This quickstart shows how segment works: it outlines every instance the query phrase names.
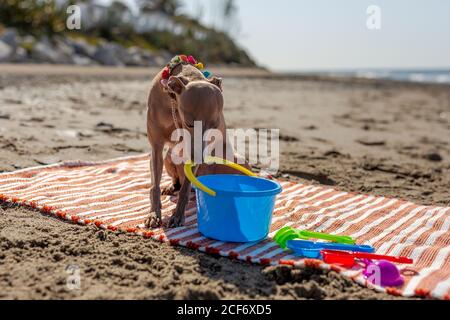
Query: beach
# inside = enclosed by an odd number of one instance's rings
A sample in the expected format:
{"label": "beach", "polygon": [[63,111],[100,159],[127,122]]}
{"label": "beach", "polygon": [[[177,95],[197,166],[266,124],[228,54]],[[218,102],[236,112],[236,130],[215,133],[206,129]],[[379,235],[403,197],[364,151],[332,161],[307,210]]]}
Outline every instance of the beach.
{"label": "beach", "polygon": [[[280,168],[277,178],[332,186],[340,190],[405,199],[419,204],[449,206],[450,179],[450,85],[427,84],[341,77],[293,76],[275,74],[259,69],[211,68],[212,73],[223,78],[226,123],[231,128],[280,128]],[[391,299],[395,297],[364,288],[333,272],[311,269],[293,269],[289,266],[265,267],[252,265],[171,246],[129,235],[100,230],[92,226],[78,226],[28,209],[1,204],[0,216],[0,298],[27,299],[273,299]],[[42,65],[0,65],[0,172],[10,171],[68,160],[103,160],[149,152],[146,134],[146,103],[150,82],[158,69],[146,68],[74,67]],[[78,265],[81,272],[81,290],[68,290],[66,284],[67,268],[71,265]]]}

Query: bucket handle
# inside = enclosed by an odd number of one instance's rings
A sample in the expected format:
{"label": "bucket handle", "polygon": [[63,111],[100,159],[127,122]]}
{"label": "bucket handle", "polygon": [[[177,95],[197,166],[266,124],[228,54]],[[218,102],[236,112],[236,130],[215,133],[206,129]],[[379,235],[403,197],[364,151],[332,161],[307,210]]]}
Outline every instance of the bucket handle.
{"label": "bucket handle", "polygon": [[[216,196],[216,191],[209,188],[200,182],[195,176],[192,171],[192,167],[197,165],[193,162],[189,160],[184,164],[184,172],[189,181],[193,184],[199,189],[212,196]],[[251,171],[240,165],[222,158],[209,156],[205,158],[205,163],[210,164],[214,163],[226,165],[243,173],[249,176],[258,176]]]}

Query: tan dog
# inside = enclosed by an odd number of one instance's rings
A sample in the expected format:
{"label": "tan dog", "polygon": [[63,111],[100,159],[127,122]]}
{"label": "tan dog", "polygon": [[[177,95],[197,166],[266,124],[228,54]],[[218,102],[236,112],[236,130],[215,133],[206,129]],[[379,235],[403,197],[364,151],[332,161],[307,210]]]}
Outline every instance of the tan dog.
{"label": "tan dog", "polygon": [[[184,224],[184,212],[189,199],[191,188],[190,182],[185,178],[182,164],[174,165],[169,151],[163,160],[163,149],[166,144],[173,148],[174,143],[171,139],[172,132],[176,129],[176,125],[190,131],[192,139],[191,143],[194,147],[193,136],[194,121],[201,121],[203,130],[218,129],[225,138],[226,130],[225,120],[222,112],[223,108],[222,83],[221,79],[214,77],[209,80],[205,78],[202,72],[192,65],[188,64],[180,64],[171,71],[172,76],[168,79],[166,87],[161,83],[162,71],[153,79],[148,100],[147,127],[148,138],[151,146],[151,155],[150,164],[152,185],[150,191],[151,211],[145,225],[149,227],[157,227],[161,225],[161,194],[160,183],[164,164],[167,172],[172,178],[172,186],[163,191],[163,194],[171,194],[179,189],[178,201],[175,211],[169,221],[168,226],[175,227]],[[194,170],[198,175],[216,173],[236,173],[233,169],[220,165],[199,165]],[[225,156],[227,146],[226,139],[223,143]],[[172,115],[172,106],[176,114]],[[202,145],[202,150],[206,146]],[[193,161],[193,151],[191,157]]]}

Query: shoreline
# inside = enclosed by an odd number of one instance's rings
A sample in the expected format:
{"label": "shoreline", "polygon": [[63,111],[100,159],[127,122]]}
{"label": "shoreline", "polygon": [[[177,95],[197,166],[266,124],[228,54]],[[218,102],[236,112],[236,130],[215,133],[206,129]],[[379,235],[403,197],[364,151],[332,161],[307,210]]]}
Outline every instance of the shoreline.
{"label": "shoreline", "polygon": [[[340,83],[345,84],[362,84],[378,86],[389,85],[416,87],[446,88],[450,88],[450,83],[421,82],[401,80],[397,80],[385,78],[367,78],[355,76],[324,75],[303,73],[299,72],[294,74],[274,71],[262,68],[251,68],[235,66],[219,66],[211,65],[209,69],[214,73],[222,77],[241,78],[251,78],[278,80],[282,81],[291,80]],[[77,75],[100,77],[104,76],[146,78],[159,72],[161,68],[151,67],[130,67],[86,66],[47,64],[32,63],[28,64],[0,63],[0,73],[4,76],[10,75],[18,76],[25,75],[38,76],[44,74],[47,76],[60,76]]]}

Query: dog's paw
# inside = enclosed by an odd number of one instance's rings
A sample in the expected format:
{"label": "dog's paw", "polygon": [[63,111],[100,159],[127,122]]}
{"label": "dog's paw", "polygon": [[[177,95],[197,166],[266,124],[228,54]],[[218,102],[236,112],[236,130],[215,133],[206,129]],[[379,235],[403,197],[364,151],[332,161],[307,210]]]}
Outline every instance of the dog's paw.
{"label": "dog's paw", "polygon": [[162,224],[162,222],[161,215],[159,215],[155,212],[151,212],[145,222],[146,227],[151,228],[156,228],[161,226]]}
{"label": "dog's paw", "polygon": [[167,225],[170,228],[174,228],[182,226],[184,223],[184,215],[185,214],[181,215],[174,213],[170,218]]}
{"label": "dog's paw", "polygon": [[174,195],[176,191],[179,191],[179,187],[178,190],[175,185],[171,184],[172,185],[162,188],[161,193],[163,195]]}

